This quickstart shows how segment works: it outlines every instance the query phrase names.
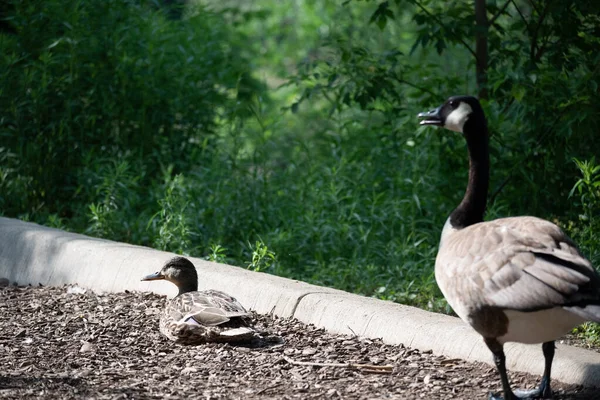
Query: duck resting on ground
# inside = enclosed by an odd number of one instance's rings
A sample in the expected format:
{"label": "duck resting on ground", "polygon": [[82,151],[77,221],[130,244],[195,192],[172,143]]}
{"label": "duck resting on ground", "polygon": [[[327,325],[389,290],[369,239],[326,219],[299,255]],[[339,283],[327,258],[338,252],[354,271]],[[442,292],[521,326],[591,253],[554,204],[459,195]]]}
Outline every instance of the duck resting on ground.
{"label": "duck resting on ground", "polygon": [[[456,96],[450,98],[438,108],[418,115],[421,125],[440,126],[463,134],[466,140],[469,156],[469,179],[464,197],[458,206],[450,215],[443,228],[435,268],[436,281],[448,302],[459,317],[468,323],[480,334],[491,351],[500,376],[505,399],[551,398],[550,375],[555,349],[554,341],[585,321],[600,322],[600,275],[580,252],[574,242],[555,224],[539,218],[526,216],[499,219],[483,222],[489,182],[489,155],[487,122],[479,100],[470,96]],[[503,347],[505,342],[541,343],[545,361],[545,369],[539,388],[527,391],[517,390],[513,392],[507,377]],[[501,399],[491,393],[489,399]]]}
{"label": "duck resting on ground", "polygon": [[249,342],[260,336],[251,325],[250,313],[233,297],[223,292],[215,290],[198,291],[198,277],[196,269],[190,261],[183,257],[175,257],[167,262],[160,271],[144,277],[141,281],[167,280],[175,284],[180,291],[175,298],[168,300],[160,318],[159,325],[160,332],[169,339],[182,344],[199,344],[209,342]]}

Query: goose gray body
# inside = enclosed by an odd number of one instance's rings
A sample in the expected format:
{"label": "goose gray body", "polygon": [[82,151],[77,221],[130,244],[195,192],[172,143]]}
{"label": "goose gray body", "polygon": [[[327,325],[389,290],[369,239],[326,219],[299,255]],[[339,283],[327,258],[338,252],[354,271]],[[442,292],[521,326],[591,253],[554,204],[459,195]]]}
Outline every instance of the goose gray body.
{"label": "goose gray body", "polygon": [[456,313],[484,337],[497,338],[499,342],[541,343],[557,339],[587,319],[600,319],[600,306],[588,304],[598,300],[598,277],[589,261],[581,255],[574,243],[554,223],[534,217],[513,217],[478,223],[462,229],[445,232],[436,260],[436,279],[444,295]]}
{"label": "goose gray body", "polygon": [[[500,375],[505,399],[551,398],[550,377],[555,348],[554,341],[584,321],[600,321],[600,276],[588,260],[582,255],[573,241],[554,223],[535,217],[512,217],[483,222],[489,183],[489,156],[487,123],[479,101],[472,96],[453,96],[436,109],[419,114],[421,125],[439,126],[464,134],[469,154],[469,179],[463,199],[447,220],[442,232],[435,268],[436,281],[452,309],[479,333],[492,353]],[[505,342],[541,343],[545,359],[545,368],[540,388],[528,391],[512,391],[507,377],[503,347]],[[489,399],[501,399],[491,393]]]}

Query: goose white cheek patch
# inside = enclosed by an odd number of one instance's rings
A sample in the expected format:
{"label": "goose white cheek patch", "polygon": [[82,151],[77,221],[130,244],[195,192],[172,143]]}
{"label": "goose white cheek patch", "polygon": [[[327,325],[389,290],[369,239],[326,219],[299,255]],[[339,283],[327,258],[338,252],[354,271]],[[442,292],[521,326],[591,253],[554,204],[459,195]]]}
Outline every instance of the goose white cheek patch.
{"label": "goose white cheek patch", "polygon": [[463,133],[463,128],[465,123],[468,119],[472,111],[471,106],[467,103],[461,102],[458,108],[452,111],[446,118],[445,122],[444,127],[448,129],[456,132]]}

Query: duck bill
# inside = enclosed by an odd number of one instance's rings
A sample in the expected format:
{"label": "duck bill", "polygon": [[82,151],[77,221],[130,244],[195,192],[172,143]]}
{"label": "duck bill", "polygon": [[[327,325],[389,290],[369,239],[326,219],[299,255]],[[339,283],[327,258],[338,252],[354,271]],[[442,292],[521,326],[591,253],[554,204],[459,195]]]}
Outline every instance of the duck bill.
{"label": "duck bill", "polygon": [[422,119],[419,124],[422,125],[443,126],[443,123],[441,115],[441,106],[435,109],[426,112],[422,112],[417,115],[418,118]]}
{"label": "duck bill", "polygon": [[146,276],[141,279],[141,281],[147,281],[160,280],[164,280],[165,278],[165,276],[160,274],[160,272],[157,272]]}

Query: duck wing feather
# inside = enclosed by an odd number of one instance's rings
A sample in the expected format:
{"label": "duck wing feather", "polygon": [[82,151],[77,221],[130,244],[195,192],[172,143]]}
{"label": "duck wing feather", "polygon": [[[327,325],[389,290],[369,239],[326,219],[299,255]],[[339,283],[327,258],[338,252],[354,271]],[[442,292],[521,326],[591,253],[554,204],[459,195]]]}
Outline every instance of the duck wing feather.
{"label": "duck wing feather", "polygon": [[169,304],[165,310],[171,320],[183,322],[193,322],[189,319],[200,325],[213,326],[224,324],[234,318],[242,318],[250,315],[246,309],[234,298],[223,292],[211,290],[206,291],[188,292],[180,295],[171,300]]}

